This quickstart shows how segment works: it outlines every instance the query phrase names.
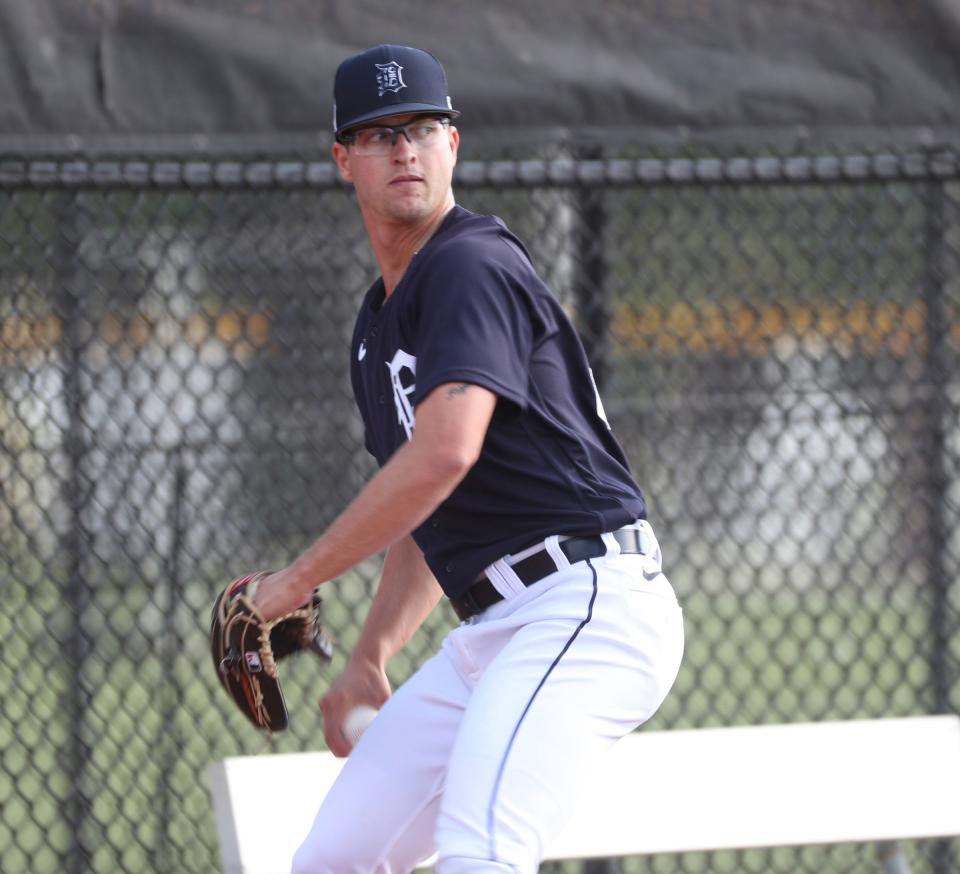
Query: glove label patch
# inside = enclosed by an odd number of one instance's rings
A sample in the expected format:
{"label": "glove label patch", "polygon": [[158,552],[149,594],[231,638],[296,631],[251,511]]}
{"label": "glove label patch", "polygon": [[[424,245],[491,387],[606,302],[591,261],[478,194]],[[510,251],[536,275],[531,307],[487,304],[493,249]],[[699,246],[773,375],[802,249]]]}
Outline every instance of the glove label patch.
{"label": "glove label patch", "polygon": [[244,654],[248,669],[252,673],[257,673],[263,671],[261,658],[259,653],[255,651],[249,651],[244,653]]}

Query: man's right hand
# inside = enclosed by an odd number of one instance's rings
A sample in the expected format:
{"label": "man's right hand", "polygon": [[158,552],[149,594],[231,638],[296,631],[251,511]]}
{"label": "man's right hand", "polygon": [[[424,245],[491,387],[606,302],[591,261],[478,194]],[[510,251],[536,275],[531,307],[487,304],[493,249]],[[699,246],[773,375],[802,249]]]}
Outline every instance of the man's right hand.
{"label": "man's right hand", "polygon": [[320,707],[323,717],[325,740],[330,751],[337,757],[347,757],[352,748],[342,731],[344,720],[349,712],[359,705],[366,705],[379,710],[391,695],[390,683],[383,669],[372,663],[352,656],[342,673],[336,678],[320,701]]}

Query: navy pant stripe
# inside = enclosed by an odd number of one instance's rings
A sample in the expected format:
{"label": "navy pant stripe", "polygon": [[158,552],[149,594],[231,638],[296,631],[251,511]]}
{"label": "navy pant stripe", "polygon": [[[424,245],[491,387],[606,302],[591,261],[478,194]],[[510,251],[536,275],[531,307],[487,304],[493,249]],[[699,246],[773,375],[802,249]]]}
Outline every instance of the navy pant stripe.
{"label": "navy pant stripe", "polygon": [[490,846],[491,860],[495,859],[494,811],[499,790],[507,761],[520,727],[538,694],[545,684],[550,675],[583,629],[591,620],[598,590],[597,579],[597,573],[590,559],[585,560],[592,572],[592,590],[586,616],[580,623],[546,671],[530,697],[515,726],[503,755],[494,784],[488,809],[488,833],[490,837]]}

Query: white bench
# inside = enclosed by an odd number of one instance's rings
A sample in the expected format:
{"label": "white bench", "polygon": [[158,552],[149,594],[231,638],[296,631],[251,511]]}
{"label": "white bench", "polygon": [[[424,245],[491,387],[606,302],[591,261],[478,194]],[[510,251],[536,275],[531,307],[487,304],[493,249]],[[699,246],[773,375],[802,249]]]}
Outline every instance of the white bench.
{"label": "white bench", "polygon": [[[569,826],[547,852],[547,859],[583,859],[659,853],[857,842],[881,843],[883,867],[891,874],[910,870],[893,841],[960,835],[960,716],[936,716],[633,733],[615,745]],[[318,805],[343,763],[330,754],[322,752],[229,758],[212,764],[209,773],[224,874],[289,874],[289,860],[309,829]]]}

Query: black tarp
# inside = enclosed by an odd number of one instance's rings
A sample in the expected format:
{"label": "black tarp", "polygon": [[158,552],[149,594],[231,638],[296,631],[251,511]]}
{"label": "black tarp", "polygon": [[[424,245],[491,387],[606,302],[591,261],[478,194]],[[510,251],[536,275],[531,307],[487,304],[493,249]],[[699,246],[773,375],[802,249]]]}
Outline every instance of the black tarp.
{"label": "black tarp", "polygon": [[936,145],[960,140],[960,0],[443,0],[194,0],[0,0],[0,152],[296,151],[327,146],[331,111],[330,84],[337,62],[350,53],[380,42],[412,44],[434,51],[445,63],[464,132],[478,143],[587,140],[675,144],[683,141],[795,147],[799,143]]}

